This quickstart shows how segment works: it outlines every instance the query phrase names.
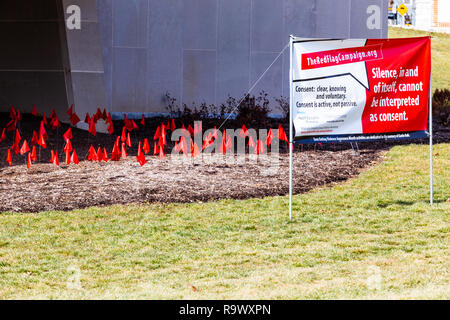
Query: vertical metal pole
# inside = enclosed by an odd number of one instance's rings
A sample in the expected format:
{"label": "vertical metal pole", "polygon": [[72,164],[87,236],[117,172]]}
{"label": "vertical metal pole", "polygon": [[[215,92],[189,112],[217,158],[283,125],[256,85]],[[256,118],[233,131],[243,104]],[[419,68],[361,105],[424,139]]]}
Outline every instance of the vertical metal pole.
{"label": "vertical metal pole", "polygon": [[430,205],[433,205],[433,142],[433,138],[432,119],[433,121],[432,112],[432,82],[431,69],[430,71],[430,78],[429,109],[429,133],[430,161]]}
{"label": "vertical metal pole", "polygon": [[292,207],[293,185],[293,128],[293,92],[292,88],[293,84],[293,73],[292,69],[293,65],[293,37],[294,36],[290,35],[290,66],[289,77],[290,85],[289,83],[290,91],[290,100],[289,123],[289,218],[292,222]]}

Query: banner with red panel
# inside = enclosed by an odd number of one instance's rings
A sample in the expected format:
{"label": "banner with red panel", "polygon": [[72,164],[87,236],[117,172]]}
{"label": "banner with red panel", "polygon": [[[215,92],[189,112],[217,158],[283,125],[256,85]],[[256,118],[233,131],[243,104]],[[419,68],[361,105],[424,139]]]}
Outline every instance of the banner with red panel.
{"label": "banner with red panel", "polygon": [[420,38],[386,39],[349,39],[345,40],[305,39],[296,38],[293,42],[292,52],[291,89],[293,122],[295,129],[295,140],[305,143],[358,141],[384,139],[400,139],[428,137],[427,128],[429,109],[431,61],[430,37]]}

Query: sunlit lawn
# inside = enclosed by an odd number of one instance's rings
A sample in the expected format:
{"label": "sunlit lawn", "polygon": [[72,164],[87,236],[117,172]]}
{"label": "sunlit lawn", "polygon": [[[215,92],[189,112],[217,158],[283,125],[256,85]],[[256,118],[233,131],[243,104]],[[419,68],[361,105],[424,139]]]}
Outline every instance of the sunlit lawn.
{"label": "sunlit lawn", "polygon": [[[294,221],[288,222],[288,198],[280,197],[243,201],[224,201],[209,203],[136,206],[117,206],[67,212],[45,212],[37,214],[0,213],[0,298],[50,298],[55,299],[75,298],[216,299],[383,298],[450,298],[449,267],[450,203],[446,202],[450,195],[450,144],[435,145],[435,204],[432,208],[428,202],[428,148],[423,145],[398,146],[387,153],[385,161],[345,183],[320,189],[294,198]],[[190,284],[199,289],[194,291]]]}

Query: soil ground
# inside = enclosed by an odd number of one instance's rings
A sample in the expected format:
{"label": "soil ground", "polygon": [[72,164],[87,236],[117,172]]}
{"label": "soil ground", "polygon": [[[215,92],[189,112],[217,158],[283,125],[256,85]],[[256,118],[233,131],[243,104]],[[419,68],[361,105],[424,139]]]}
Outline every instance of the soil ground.
{"label": "soil ground", "polygon": [[[128,159],[119,162],[97,163],[83,161],[90,145],[105,147],[110,154],[116,135],[99,134],[94,138],[87,132],[72,128],[74,137],[72,143],[80,158],[80,164],[67,166],[63,162],[63,144],[62,135],[69,127],[64,125],[56,131],[49,130],[48,149],[41,149],[41,161],[27,170],[25,163],[25,156],[13,155],[13,166],[9,167],[4,160],[13,138],[11,132],[7,140],[0,143],[0,212],[39,212],[49,210],[70,210],[95,206],[119,204],[162,202],[160,203],[207,201],[222,199],[242,199],[267,196],[286,195],[288,191],[288,158],[285,147],[279,157],[279,164],[268,162],[262,157],[257,161],[251,156],[234,156],[225,162],[221,156],[214,156],[214,161],[202,161],[202,157],[181,161],[168,155],[163,160],[153,156],[147,156],[147,164],[142,168],[135,159],[137,142],[147,137],[151,143],[158,119],[149,124],[132,135],[133,147],[128,150]],[[329,183],[343,181],[356,175],[369,166],[381,160],[383,152],[395,143],[365,143],[359,145],[359,153],[355,153],[349,144],[344,144],[313,146],[298,146],[294,156],[294,193],[298,194]],[[39,120],[25,116],[20,129],[22,138],[30,142],[33,130],[39,129]],[[442,128],[435,133],[436,142],[446,142],[450,141],[448,129]],[[49,163],[50,149],[57,149],[60,156],[61,167]],[[121,133],[122,121],[115,122],[115,133]],[[8,117],[2,116],[0,120],[0,129],[6,122]]]}

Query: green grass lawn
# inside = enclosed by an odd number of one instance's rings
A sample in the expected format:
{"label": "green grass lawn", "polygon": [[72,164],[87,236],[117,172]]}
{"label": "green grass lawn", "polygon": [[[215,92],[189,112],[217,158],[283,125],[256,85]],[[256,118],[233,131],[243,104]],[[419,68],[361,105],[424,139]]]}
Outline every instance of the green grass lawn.
{"label": "green grass lawn", "polygon": [[[276,197],[243,201],[230,200],[210,203],[133,206],[117,206],[67,212],[45,212],[37,214],[0,213],[0,298],[63,298],[119,298],[217,299],[382,298],[450,298],[449,271],[450,203],[446,202],[450,195],[450,144],[435,145],[435,204],[432,208],[428,202],[428,146],[412,145],[395,147],[387,153],[383,162],[345,183],[327,187],[294,197],[294,221],[288,222],[288,197]],[[190,285],[197,287],[195,292]]]}
{"label": "green grass lawn", "polygon": [[431,47],[432,53],[432,69],[433,89],[439,89],[450,88],[450,82],[449,78],[450,68],[450,34],[440,33],[433,33],[408,29],[389,27],[389,38],[419,37],[431,35],[432,37]]}

